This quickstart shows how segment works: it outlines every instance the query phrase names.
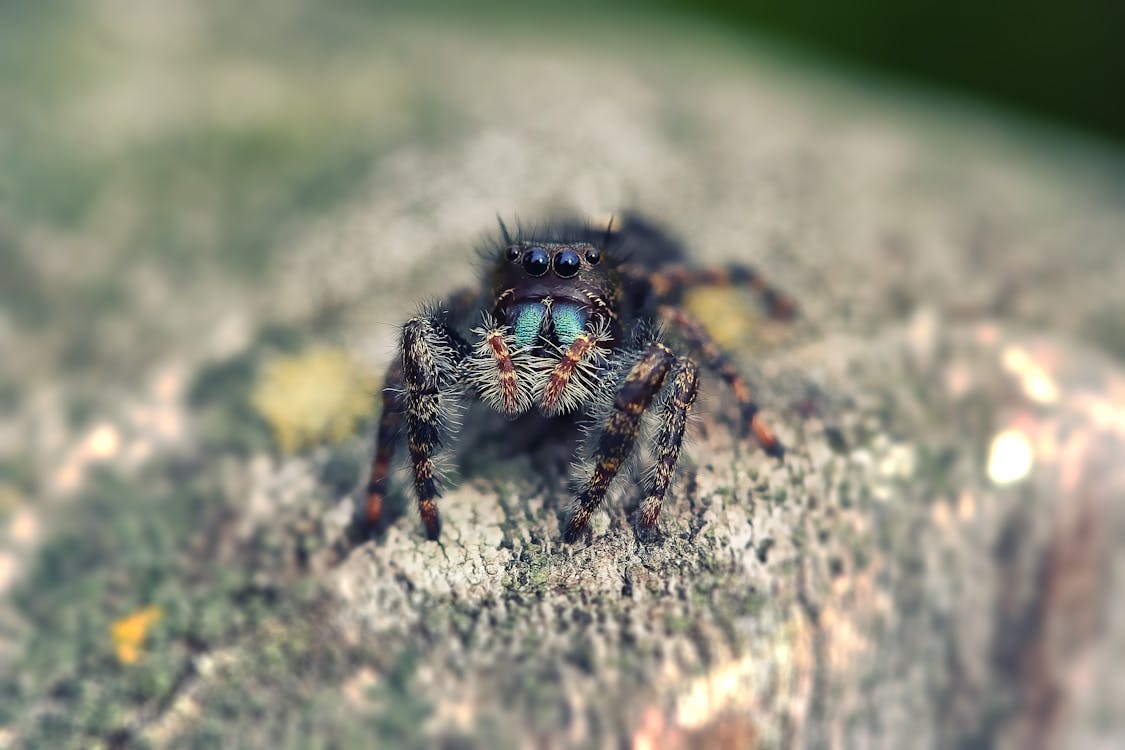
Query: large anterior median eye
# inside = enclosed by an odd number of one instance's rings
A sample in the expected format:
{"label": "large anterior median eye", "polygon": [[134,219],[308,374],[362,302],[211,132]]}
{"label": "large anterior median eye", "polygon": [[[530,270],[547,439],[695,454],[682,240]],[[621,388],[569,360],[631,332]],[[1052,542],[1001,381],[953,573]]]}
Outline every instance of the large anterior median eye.
{"label": "large anterior median eye", "polygon": [[576,252],[568,249],[558,252],[554,259],[554,268],[557,275],[563,278],[570,278],[576,275],[579,271],[581,262]]}
{"label": "large anterior median eye", "polygon": [[546,251],[540,247],[533,247],[525,253],[522,264],[526,272],[532,276],[542,276],[550,269],[550,258]]}

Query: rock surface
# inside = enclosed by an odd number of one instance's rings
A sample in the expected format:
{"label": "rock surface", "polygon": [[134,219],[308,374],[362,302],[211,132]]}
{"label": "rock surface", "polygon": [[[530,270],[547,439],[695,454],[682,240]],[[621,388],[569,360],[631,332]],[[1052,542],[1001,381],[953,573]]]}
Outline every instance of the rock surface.
{"label": "rock surface", "polygon": [[[1110,594],[1125,567],[1125,157],[1111,149],[955,104],[908,97],[889,85],[830,75],[699,29],[695,34],[655,25],[621,43],[619,31],[321,17],[297,2],[257,36],[209,37],[223,10],[185,10],[176,22],[142,13],[118,26],[107,7],[48,22],[112,28],[124,51],[105,63],[92,93],[48,99],[49,113],[88,112],[90,161],[145,158],[160,165],[151,179],[95,169],[87,207],[71,222],[0,205],[8,259],[43,290],[21,296],[0,318],[11,409],[0,425],[0,444],[12,448],[0,476],[0,745],[1111,747],[1125,744],[1125,604]],[[250,396],[267,363],[313,347],[333,346],[378,373],[393,356],[397,322],[475,273],[473,249],[498,212],[536,218],[561,207],[595,216],[634,207],[684,238],[700,263],[751,262],[800,301],[801,317],[789,327],[760,320],[749,296],[695,301],[709,310],[791,451],[781,464],[733,438],[722,419],[731,402],[714,377],[708,379],[682,474],[665,506],[663,539],[648,545],[633,539],[629,493],[596,519],[590,543],[559,543],[565,494],[555,455],[526,455],[499,432],[472,441],[451,464],[459,479],[442,500],[444,535],[440,545],[424,541],[412,511],[401,512],[382,536],[340,558],[333,548],[349,519],[370,449],[369,426],[346,441],[282,454]],[[109,627],[134,612],[156,612],[137,663],[115,658]],[[200,160],[224,164],[227,140],[250,177],[194,171],[181,129],[201,131]],[[177,204],[166,244],[154,244],[148,218]],[[108,62],[155,64],[152,76],[116,71]],[[39,253],[45,248],[88,259],[80,268]],[[62,122],[49,136],[67,144],[80,129]],[[152,90],[181,83],[182,96],[147,99]],[[405,473],[398,474],[395,503],[407,507]],[[69,302],[56,289],[102,290]],[[20,316],[46,304],[45,324]]]}

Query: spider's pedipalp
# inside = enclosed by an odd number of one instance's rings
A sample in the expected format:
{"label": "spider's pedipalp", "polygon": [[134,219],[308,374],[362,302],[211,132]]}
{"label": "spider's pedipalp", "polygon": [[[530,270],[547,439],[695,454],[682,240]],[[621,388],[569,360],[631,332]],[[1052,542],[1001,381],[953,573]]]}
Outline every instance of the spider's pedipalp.
{"label": "spider's pedipalp", "polygon": [[566,349],[559,351],[558,360],[544,358],[540,369],[546,376],[542,389],[540,408],[545,415],[553,416],[574,411],[590,401],[598,383],[597,379],[610,354],[605,345],[609,339],[608,326],[600,321],[592,327],[577,334]]}
{"label": "spider's pedipalp", "polygon": [[486,316],[483,326],[472,330],[479,338],[472,355],[467,362],[467,380],[484,403],[510,418],[526,412],[532,405],[536,374],[533,361],[523,348],[518,346],[514,335],[508,326],[499,325],[490,316]]}

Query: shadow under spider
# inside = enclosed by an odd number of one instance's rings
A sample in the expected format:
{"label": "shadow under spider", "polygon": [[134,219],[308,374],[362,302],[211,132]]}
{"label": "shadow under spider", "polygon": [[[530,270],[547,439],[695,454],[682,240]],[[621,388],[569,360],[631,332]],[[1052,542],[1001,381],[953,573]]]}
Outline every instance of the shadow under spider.
{"label": "shadow under spider", "polygon": [[[580,413],[546,419],[532,411],[512,421],[480,404],[473,403],[466,406],[460,417],[462,426],[449,436],[443,462],[448,471],[443,483],[447,491],[469,482],[483,482],[489,490],[499,495],[514,486],[520,495],[519,502],[530,497],[543,497],[545,508],[557,514],[561,524],[576,491],[574,463],[587,460],[581,448],[586,437],[583,431],[584,416]],[[387,528],[406,516],[416,521],[413,492],[406,461],[399,457],[387,498],[380,530],[373,534],[363,530],[362,518],[364,498],[361,486],[353,494],[353,521],[347,531],[347,544],[353,545],[380,538]],[[501,503],[509,524],[521,523],[529,517],[507,503]]]}

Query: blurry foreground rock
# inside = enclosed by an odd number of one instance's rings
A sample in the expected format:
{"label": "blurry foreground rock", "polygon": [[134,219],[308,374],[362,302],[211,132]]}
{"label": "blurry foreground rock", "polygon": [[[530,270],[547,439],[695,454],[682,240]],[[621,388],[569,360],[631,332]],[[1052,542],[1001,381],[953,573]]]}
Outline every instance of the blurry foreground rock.
{"label": "blurry foreground rock", "polygon": [[[1104,747],[1125,745],[1125,598],[1112,595],[1125,566],[1125,305],[1125,213],[1125,161],[1119,153],[936,102],[899,103],[886,89],[797,70],[717,40],[651,29],[624,46],[588,36],[421,27],[401,19],[389,24],[350,24],[324,82],[300,90],[353,136],[382,144],[353,192],[308,188],[325,203],[291,217],[272,239],[270,261],[244,282],[218,272],[161,301],[162,317],[137,312],[115,325],[149,330],[148,366],[170,361],[191,372],[186,429],[130,465],[124,442],[77,491],[46,493],[34,511],[62,529],[34,555],[4,527],[0,581],[16,593],[1,612],[0,671],[0,744],[306,747],[320,745],[543,747]],[[782,464],[731,438],[723,388],[710,376],[659,544],[638,544],[631,531],[629,494],[597,519],[591,544],[558,544],[567,498],[558,452],[511,443],[511,427],[476,421],[451,468],[459,477],[442,501],[443,543],[424,541],[400,471],[391,527],[339,560],[333,547],[349,520],[371,447],[369,434],[347,436],[357,409],[352,371],[332,358],[314,363],[336,419],[310,424],[283,367],[258,354],[276,345],[276,331],[300,330],[299,343],[283,347],[299,364],[303,345],[338,347],[377,373],[392,356],[398,321],[474,273],[472,249],[497,212],[535,218],[560,205],[593,214],[635,207],[683,236],[701,263],[753,262],[801,303],[802,318],[790,328],[757,320],[750,298],[706,292],[691,300],[732,350],[791,451]],[[281,71],[313,61],[280,42],[237,79],[286,103]],[[103,362],[96,412],[125,424],[141,388],[116,379],[131,363]],[[111,622],[136,610],[162,613],[140,650],[116,660],[108,634]],[[263,95],[224,117],[267,117],[276,102]],[[176,43],[208,60],[203,31]],[[24,403],[52,404],[48,383]],[[365,130],[368,106],[384,129]],[[80,392],[63,375],[58,390]]]}

